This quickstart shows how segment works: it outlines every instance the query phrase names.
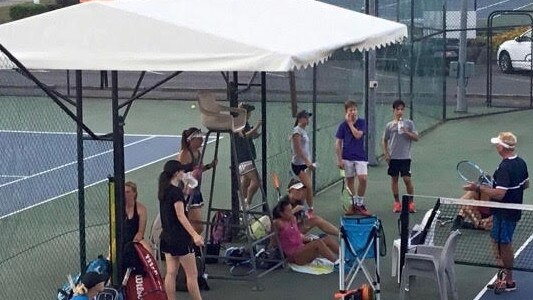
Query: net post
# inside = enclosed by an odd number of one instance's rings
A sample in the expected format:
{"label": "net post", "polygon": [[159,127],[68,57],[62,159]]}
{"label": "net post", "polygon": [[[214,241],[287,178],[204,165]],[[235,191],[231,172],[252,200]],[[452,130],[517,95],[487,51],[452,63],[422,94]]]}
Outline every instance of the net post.
{"label": "net post", "polygon": [[400,269],[399,267],[400,273],[396,276],[400,276],[401,279],[403,266],[405,262],[405,255],[408,250],[409,226],[409,209],[408,207],[410,199],[412,199],[412,196],[406,195],[402,195],[402,208],[400,216],[400,239],[401,237],[399,263]]}

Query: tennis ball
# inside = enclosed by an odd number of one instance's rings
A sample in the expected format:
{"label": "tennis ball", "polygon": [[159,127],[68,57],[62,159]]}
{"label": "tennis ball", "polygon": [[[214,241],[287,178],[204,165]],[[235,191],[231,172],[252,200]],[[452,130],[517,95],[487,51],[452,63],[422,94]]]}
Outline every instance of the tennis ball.
{"label": "tennis ball", "polygon": [[196,107],[195,103],[194,105],[193,103],[191,106],[191,109],[195,109]]}

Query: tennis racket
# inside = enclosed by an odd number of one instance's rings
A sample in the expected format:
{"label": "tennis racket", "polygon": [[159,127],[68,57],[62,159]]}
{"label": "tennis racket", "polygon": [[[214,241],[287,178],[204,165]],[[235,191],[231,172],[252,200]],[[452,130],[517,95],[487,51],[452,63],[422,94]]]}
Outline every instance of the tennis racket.
{"label": "tennis racket", "polygon": [[280,182],[279,177],[277,173],[273,172],[271,176],[272,177],[272,181],[274,189],[277,191],[278,199],[278,200],[281,199],[280,184]]}
{"label": "tennis racket", "polygon": [[341,188],[341,198],[342,206],[345,212],[351,212],[352,210],[353,202],[352,200],[354,196],[354,194],[349,187],[346,182],[345,174],[344,170],[340,169],[340,174],[343,179],[342,185]]}
{"label": "tennis racket", "polygon": [[493,185],[493,181],[488,174],[481,169],[477,164],[471,161],[466,160],[460,161],[457,165],[457,171],[460,177],[464,180],[469,183],[476,183],[491,186]]}

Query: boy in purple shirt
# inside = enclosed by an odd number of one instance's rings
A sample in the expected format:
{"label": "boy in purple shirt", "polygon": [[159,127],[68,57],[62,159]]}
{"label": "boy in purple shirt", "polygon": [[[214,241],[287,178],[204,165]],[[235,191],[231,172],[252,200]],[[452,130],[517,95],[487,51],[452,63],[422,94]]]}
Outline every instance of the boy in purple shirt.
{"label": "boy in purple shirt", "polygon": [[347,186],[354,195],[355,187],[355,175],[357,175],[358,183],[357,195],[352,198],[352,207],[353,213],[364,215],[371,215],[364,205],[365,195],[367,183],[367,172],[368,158],[365,150],[364,137],[366,133],[366,123],[364,119],[358,118],[358,111],[357,104],[352,101],[345,101],[345,120],[339,126],[336,133],[336,145],[335,145],[337,161],[337,166],[344,171]]}

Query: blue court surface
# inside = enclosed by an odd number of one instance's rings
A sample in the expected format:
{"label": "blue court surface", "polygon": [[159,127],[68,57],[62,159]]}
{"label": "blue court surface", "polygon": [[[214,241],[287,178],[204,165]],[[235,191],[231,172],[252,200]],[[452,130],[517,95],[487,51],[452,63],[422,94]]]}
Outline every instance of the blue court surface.
{"label": "blue court surface", "polygon": [[[512,276],[517,283],[517,288],[515,291],[505,292],[501,294],[497,295],[491,290],[485,289],[480,292],[473,300],[499,300],[503,299],[508,300],[518,300],[533,299],[533,285],[531,284],[533,281],[533,273],[529,272],[515,271]],[[493,281],[496,277],[494,275]]]}
{"label": "blue court surface", "polygon": [[[0,131],[0,148],[2,152],[0,167],[0,219],[16,213],[47,202],[69,193],[77,191],[77,163],[76,134],[71,133]],[[181,136],[139,135],[126,135],[124,139],[125,165],[126,173],[156,162],[173,157],[179,151]],[[112,141],[102,141],[84,140],[85,185],[90,186],[107,180],[108,175],[113,174],[113,152]],[[50,182],[57,182],[58,186],[49,189]]]}
{"label": "blue court surface", "polygon": [[[492,300],[499,299],[514,300],[533,299],[533,285],[531,284],[533,281],[533,272],[515,271],[513,273],[513,279],[517,284],[517,288],[515,291],[505,292],[498,295],[494,294],[493,290],[483,289],[473,300]],[[532,236],[522,246],[514,245],[516,253],[515,256],[515,265],[522,264],[530,260],[533,250]],[[496,274],[491,281],[492,283],[496,278]]]}

